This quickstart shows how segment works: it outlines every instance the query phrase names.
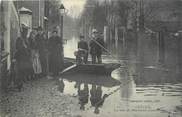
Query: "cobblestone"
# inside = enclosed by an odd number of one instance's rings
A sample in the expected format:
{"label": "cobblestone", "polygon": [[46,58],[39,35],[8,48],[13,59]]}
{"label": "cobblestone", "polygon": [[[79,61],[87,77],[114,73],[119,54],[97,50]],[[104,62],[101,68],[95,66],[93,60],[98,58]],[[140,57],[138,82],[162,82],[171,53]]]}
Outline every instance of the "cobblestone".
{"label": "cobblestone", "polygon": [[19,92],[11,91],[2,96],[1,105],[1,110],[0,117],[74,117],[78,116],[73,114],[75,113],[70,113],[73,112],[79,109],[78,103],[76,97],[71,97],[68,95],[63,94],[58,91],[57,90],[56,81],[54,80],[48,80],[44,78],[31,82],[25,84],[22,92]]}

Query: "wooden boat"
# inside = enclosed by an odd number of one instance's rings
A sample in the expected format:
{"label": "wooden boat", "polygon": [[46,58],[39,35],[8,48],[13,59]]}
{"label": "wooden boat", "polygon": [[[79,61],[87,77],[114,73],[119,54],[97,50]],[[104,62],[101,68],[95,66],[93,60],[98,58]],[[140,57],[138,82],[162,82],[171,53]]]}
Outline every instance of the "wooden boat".
{"label": "wooden boat", "polygon": [[109,63],[107,64],[91,64],[77,65],[75,64],[67,68],[60,73],[60,77],[66,79],[73,81],[79,82],[82,83],[93,84],[100,85],[104,86],[109,87],[115,86],[120,84],[120,81],[117,80],[111,77],[111,75],[112,71],[120,67],[120,64],[116,63]]}

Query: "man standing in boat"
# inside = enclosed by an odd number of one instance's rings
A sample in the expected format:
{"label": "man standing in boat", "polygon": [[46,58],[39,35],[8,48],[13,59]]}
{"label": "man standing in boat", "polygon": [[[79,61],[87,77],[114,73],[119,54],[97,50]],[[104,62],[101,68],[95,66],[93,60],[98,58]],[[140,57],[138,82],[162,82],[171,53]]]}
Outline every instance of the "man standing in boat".
{"label": "man standing in boat", "polygon": [[[78,51],[75,52],[76,60],[78,64],[81,64],[83,62],[85,64],[87,64],[88,58],[88,44],[86,40],[85,40],[83,35],[80,36],[80,41],[78,43]],[[83,57],[83,61],[82,59]]]}
{"label": "man standing in boat", "polygon": [[[95,29],[93,29],[92,32],[92,38],[89,45],[90,47],[90,52],[92,59],[92,64],[97,64],[95,63],[101,64],[102,62],[102,58],[101,57],[102,53],[102,49],[104,46],[104,40],[99,36],[99,32]],[[97,58],[97,63],[96,61]]]}

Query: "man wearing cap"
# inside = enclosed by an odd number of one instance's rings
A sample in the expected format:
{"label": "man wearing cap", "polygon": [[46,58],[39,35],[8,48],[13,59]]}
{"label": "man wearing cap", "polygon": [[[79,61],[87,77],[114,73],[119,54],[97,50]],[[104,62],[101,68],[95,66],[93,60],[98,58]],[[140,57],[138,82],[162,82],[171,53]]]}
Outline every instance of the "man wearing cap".
{"label": "man wearing cap", "polygon": [[47,62],[46,58],[47,50],[47,40],[43,35],[43,30],[41,26],[40,25],[37,29],[37,34],[35,38],[37,45],[40,57],[40,61],[42,69],[42,76],[46,76],[47,68]]}
{"label": "man wearing cap", "polygon": [[[90,48],[90,53],[92,57],[92,64],[100,63],[98,64],[102,63],[102,58],[101,57],[102,53],[102,49],[104,46],[104,40],[103,39],[99,37],[99,32],[95,29],[93,29],[92,32],[92,39],[89,44]],[[97,63],[96,61],[97,58]]]}
{"label": "man wearing cap", "polygon": [[88,45],[87,41],[84,40],[84,36],[82,34],[80,37],[80,41],[78,43],[78,50],[76,55],[76,59],[78,62],[79,64],[83,56],[83,60],[84,64],[86,64],[88,60]]}

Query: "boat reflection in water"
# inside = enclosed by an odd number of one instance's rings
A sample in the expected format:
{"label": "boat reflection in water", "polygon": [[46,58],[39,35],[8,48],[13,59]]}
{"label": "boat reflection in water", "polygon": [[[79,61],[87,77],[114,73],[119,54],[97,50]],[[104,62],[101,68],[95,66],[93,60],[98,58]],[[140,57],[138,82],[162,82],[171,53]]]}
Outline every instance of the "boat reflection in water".
{"label": "boat reflection in water", "polygon": [[150,117],[181,117],[181,113],[177,107],[180,107],[181,103],[182,91],[182,84],[174,84],[154,85],[156,84],[148,85],[136,85],[134,81],[131,76],[123,77],[123,71],[117,70],[111,75],[117,79],[117,81],[119,77],[122,83],[120,84],[107,85],[110,80],[106,80],[102,79],[102,83],[99,84],[95,83],[90,83],[90,81],[82,80],[83,82],[74,81],[69,79],[65,79],[61,80],[60,84],[63,85],[64,83],[64,94],[68,94],[78,99],[78,104],[79,110],[73,112],[84,116],[85,117],[90,117],[95,116],[92,114],[98,114],[99,117],[108,116],[120,117],[122,116],[133,117],[134,114],[137,117],[145,117],[146,115],[150,115]]}
{"label": "boat reflection in water", "polygon": [[[110,95],[108,94],[103,94],[102,86],[98,85],[92,84],[81,83],[77,82],[74,84],[74,82],[70,82],[66,80],[63,81],[62,79],[58,81],[60,82],[58,84],[57,82],[58,89],[62,94],[63,92],[67,94],[67,93],[73,95],[77,95],[78,99],[78,103],[80,106],[80,110],[84,111],[85,109],[85,107],[88,103],[90,101],[91,106],[87,106],[87,110],[92,108],[92,107],[94,108],[94,112],[95,114],[99,114],[99,108],[103,106],[105,99]],[[67,88],[66,90],[64,90],[64,86],[68,87],[72,89],[72,91],[70,90],[72,92],[66,92]]]}
{"label": "boat reflection in water", "polygon": [[[102,86],[111,87],[115,86],[120,85],[120,84],[119,80],[113,79],[111,76],[112,71],[120,67],[120,64],[112,63],[108,64],[96,64],[78,65],[74,65],[69,67],[61,72],[60,75],[63,78],[68,80],[75,81],[76,83],[74,87],[77,88],[78,97],[80,106],[80,110],[85,110],[85,106],[88,102],[88,98],[90,97],[91,106],[92,107],[96,108],[94,110],[94,113],[98,114],[100,112],[99,109],[103,104],[106,98],[107,96],[108,98],[108,94],[104,94],[103,96]],[[91,86],[90,92],[89,94],[89,88],[88,84],[92,85]],[[60,79],[60,84],[63,85],[63,81],[61,80]],[[84,86],[83,89],[81,89],[81,84],[85,85]],[[61,86],[57,86],[59,87],[60,90],[61,88]],[[90,93],[90,96],[89,95]]]}
{"label": "boat reflection in water", "polygon": [[[180,83],[172,84],[174,83],[168,83],[162,82],[159,84],[149,82],[145,82],[145,84],[138,83],[136,84],[131,72],[128,69],[120,68],[112,72],[112,77],[108,78],[104,77],[100,79],[96,77],[92,76],[91,78],[88,74],[78,76],[76,75],[72,75],[72,78],[68,78],[63,79],[64,85],[64,94],[68,94],[78,99],[78,110],[74,110],[73,113],[76,113],[81,116],[86,117],[94,117],[97,112],[97,117],[111,117],[109,116],[118,117],[146,117],[147,114],[150,117],[182,117],[181,104],[182,106],[182,84]],[[69,48],[71,45],[68,40]],[[117,83],[119,79],[120,83]],[[94,103],[98,101],[100,103]],[[85,77],[90,77],[88,79]]]}

